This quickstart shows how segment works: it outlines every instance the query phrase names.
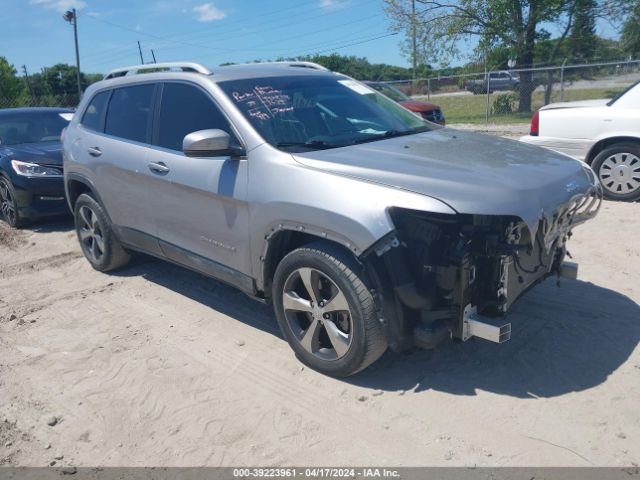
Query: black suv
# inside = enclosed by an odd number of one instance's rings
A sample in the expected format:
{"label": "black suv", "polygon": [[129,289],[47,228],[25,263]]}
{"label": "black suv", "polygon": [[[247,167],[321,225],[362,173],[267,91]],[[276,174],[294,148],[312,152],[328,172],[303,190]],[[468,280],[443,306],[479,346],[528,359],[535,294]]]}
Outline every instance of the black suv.
{"label": "black suv", "polygon": [[19,108],[0,110],[0,211],[3,218],[10,226],[18,228],[23,226],[31,220],[45,216],[64,214],[68,212],[64,191],[62,159],[61,134],[73,115],[73,110],[58,108]]}

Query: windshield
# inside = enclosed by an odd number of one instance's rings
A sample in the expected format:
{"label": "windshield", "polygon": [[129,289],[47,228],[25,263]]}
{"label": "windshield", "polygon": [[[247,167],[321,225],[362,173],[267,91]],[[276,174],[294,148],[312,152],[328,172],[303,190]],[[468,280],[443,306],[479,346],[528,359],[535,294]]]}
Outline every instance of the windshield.
{"label": "windshield", "polygon": [[371,83],[370,86],[381,93],[387,96],[393,100],[397,102],[409,100],[411,99],[401,91],[389,85],[381,83]]}
{"label": "windshield", "polygon": [[290,76],[235,80],[223,82],[219,85],[263,138],[274,147],[289,151],[301,151],[339,147],[397,136],[428,131],[439,127],[428,123],[372,89],[354,80],[338,76]]}
{"label": "windshield", "polygon": [[5,115],[0,115],[0,142],[5,145],[13,145],[27,143],[35,143],[55,141],[60,141],[61,132],[69,123],[69,113],[61,112],[30,112]]}
{"label": "windshield", "polygon": [[640,84],[640,81],[637,81],[625,89],[621,92],[615,95],[607,104],[607,106],[611,106],[626,94],[633,89],[638,85]]}

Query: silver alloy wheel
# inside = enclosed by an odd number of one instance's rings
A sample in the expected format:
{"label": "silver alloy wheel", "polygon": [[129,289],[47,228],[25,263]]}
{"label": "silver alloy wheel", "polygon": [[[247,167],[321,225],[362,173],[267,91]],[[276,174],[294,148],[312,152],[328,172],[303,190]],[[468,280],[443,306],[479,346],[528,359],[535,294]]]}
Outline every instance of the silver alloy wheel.
{"label": "silver alloy wheel", "polygon": [[82,206],[79,210],[80,220],[78,228],[78,233],[82,244],[85,249],[94,260],[94,261],[99,262],[104,254],[104,240],[97,216],[88,206]]}
{"label": "silver alloy wheel", "polygon": [[343,357],[348,352],[352,339],[352,315],[345,295],[335,283],[325,274],[319,270],[304,267],[296,270],[290,274],[285,283],[283,293],[283,307],[286,319],[289,327],[302,347],[306,350],[322,360],[336,360]]}
{"label": "silver alloy wheel", "polygon": [[600,167],[598,174],[603,187],[615,194],[627,194],[635,192],[640,188],[640,158],[633,154],[629,153],[616,153],[605,159]]}
{"label": "silver alloy wheel", "polygon": [[8,186],[5,181],[0,181],[0,210],[2,214],[8,223],[12,225],[15,223],[17,216],[15,202],[11,193]]}

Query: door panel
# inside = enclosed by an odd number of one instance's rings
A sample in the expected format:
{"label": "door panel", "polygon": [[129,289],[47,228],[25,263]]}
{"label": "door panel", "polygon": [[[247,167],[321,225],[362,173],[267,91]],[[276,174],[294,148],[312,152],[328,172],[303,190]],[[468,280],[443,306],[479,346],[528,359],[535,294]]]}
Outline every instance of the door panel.
{"label": "door panel", "polygon": [[110,99],[105,121],[105,134],[87,137],[92,143],[86,146],[96,165],[94,178],[102,199],[113,223],[117,226],[131,228],[153,236],[157,232],[151,214],[152,199],[150,193],[158,187],[158,179],[147,168],[147,158],[151,136],[152,115],[156,84],[144,84],[115,89]]}
{"label": "door panel", "polygon": [[[167,82],[163,85],[153,143],[158,146],[150,151],[147,162],[167,170],[153,173],[158,180],[158,186],[153,193],[153,213],[159,238],[168,243],[244,273],[250,273],[248,212],[247,199],[247,160],[225,157],[201,158],[187,157],[181,151],[183,137],[195,131],[210,129],[221,129],[231,134],[233,143],[238,144],[229,122],[209,93],[194,85],[182,82]],[[165,248],[165,254],[171,255],[170,249]]]}
{"label": "door panel", "polygon": [[250,272],[248,231],[247,182],[247,161],[231,159],[227,157],[205,158],[194,158],[171,152],[155,150],[151,154],[154,162],[161,162],[170,169],[159,181],[160,185],[154,192],[154,216],[157,222],[158,236],[161,240],[245,273]]}

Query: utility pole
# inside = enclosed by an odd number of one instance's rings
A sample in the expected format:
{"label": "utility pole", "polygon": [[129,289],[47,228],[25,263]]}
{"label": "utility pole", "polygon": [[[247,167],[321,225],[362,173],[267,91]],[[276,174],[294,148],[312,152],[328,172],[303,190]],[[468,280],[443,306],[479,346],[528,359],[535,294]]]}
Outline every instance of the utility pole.
{"label": "utility pole", "polygon": [[412,16],[411,20],[412,40],[412,68],[414,84],[416,79],[417,61],[417,40],[416,35],[417,37],[416,26],[416,19],[415,0],[412,0]]}
{"label": "utility pole", "polygon": [[22,67],[25,78],[30,96],[32,101],[32,104],[35,105],[35,100],[31,86],[29,77],[26,65],[23,65]]}
{"label": "utility pole", "polygon": [[139,50],[140,60],[141,58],[141,64],[144,64],[143,56],[141,48],[140,41],[137,41],[138,46]]}
{"label": "utility pole", "polygon": [[78,100],[79,102],[82,95],[81,79],[80,74],[80,63],[79,50],[77,28],[77,13],[75,7],[71,10],[66,11],[63,17],[64,20],[72,24],[74,29],[74,38],[75,44],[76,64],[77,70],[76,74],[78,95]]}
{"label": "utility pole", "polygon": [[157,63],[156,60],[155,56],[154,51],[155,50],[151,49],[152,59],[153,57],[153,63],[155,64]]}

